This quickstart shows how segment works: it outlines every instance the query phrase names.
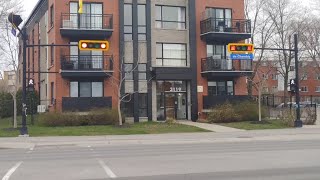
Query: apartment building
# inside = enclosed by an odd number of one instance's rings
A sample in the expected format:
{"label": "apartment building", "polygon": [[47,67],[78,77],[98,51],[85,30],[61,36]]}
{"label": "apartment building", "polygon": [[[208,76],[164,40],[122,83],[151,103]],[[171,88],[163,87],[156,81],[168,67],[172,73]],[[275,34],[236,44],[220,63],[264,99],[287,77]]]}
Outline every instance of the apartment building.
{"label": "apartment building", "polygon": [[[121,94],[127,95],[122,104],[122,109],[130,121],[139,122],[151,120],[162,121],[170,118],[196,121],[202,115],[205,110],[218,103],[234,98],[238,95],[246,95],[246,76],[252,72],[252,60],[230,61],[226,46],[230,42],[241,42],[251,37],[250,21],[244,19],[244,0],[174,0],[84,0],[83,14],[78,14],[78,1],[40,0],[25,24],[28,34],[28,44],[46,44],[59,46],[38,46],[28,49],[27,77],[35,80],[35,87],[41,98],[42,105],[48,106],[50,110],[67,111],[86,111],[93,108],[108,107],[116,108],[119,100],[116,83],[123,78]],[[90,51],[80,51],[77,46],[79,40],[109,40],[110,48],[108,52]]]}
{"label": "apartment building", "polygon": [[13,71],[5,71],[1,74],[2,76],[0,80],[0,91],[13,92],[15,91],[16,87],[16,73]]}

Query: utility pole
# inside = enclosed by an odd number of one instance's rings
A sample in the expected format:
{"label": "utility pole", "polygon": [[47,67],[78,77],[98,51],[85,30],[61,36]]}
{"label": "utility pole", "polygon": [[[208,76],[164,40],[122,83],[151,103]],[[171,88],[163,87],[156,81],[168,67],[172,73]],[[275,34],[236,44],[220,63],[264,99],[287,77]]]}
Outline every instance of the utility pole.
{"label": "utility pole", "polygon": [[294,50],[295,54],[295,64],[296,82],[295,92],[296,94],[296,102],[297,106],[296,111],[296,119],[294,124],[296,128],[301,128],[303,126],[303,122],[301,120],[300,102],[300,92],[299,87],[300,89],[299,82],[299,73],[298,50],[298,34],[295,34],[294,37],[294,42],[295,46]]}

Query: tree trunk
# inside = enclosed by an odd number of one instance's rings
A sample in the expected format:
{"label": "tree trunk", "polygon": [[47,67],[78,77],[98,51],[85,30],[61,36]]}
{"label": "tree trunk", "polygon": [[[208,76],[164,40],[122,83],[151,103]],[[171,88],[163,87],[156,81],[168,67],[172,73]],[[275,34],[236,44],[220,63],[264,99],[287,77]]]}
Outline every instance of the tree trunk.
{"label": "tree trunk", "polygon": [[119,122],[119,126],[122,126],[123,125],[122,120],[121,106],[121,100],[118,100],[118,108],[117,106],[118,110],[118,114]]}
{"label": "tree trunk", "polygon": [[259,103],[258,101],[259,105],[259,122],[263,121],[262,120],[261,109],[261,86],[260,84],[258,95],[259,93],[258,97],[259,95],[258,99]]}
{"label": "tree trunk", "polygon": [[14,125],[13,125],[16,130],[17,126],[17,104],[16,95],[13,96],[14,110]]}
{"label": "tree trunk", "polygon": [[253,81],[252,80],[248,80],[247,88],[248,92],[248,95],[251,96],[253,95]]}
{"label": "tree trunk", "polygon": [[283,96],[284,100],[283,99],[284,107],[287,107],[287,96],[288,92],[287,94],[288,90],[288,76],[287,74],[284,78],[284,92]]}

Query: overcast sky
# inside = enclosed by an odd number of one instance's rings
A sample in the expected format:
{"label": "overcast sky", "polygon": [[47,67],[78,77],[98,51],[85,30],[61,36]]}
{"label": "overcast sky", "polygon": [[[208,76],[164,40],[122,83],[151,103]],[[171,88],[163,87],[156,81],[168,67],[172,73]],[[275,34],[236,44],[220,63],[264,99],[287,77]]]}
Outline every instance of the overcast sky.
{"label": "overcast sky", "polygon": [[29,15],[35,6],[37,4],[38,0],[24,0],[23,2],[22,0],[24,7],[23,19],[26,19]]}

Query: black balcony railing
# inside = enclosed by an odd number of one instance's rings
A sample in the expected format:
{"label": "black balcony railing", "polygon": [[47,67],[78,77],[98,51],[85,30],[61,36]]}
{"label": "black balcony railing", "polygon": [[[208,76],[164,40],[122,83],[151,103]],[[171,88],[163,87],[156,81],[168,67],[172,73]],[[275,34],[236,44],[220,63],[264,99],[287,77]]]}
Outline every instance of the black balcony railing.
{"label": "black balcony railing", "polygon": [[107,14],[88,14],[68,13],[63,13],[62,15],[61,28],[66,29],[81,29],[98,30],[102,30],[113,29],[113,15]]}
{"label": "black balcony railing", "polygon": [[63,70],[76,71],[112,71],[113,69],[113,63],[112,56],[108,55],[82,55],[76,56],[78,55],[73,56],[67,55],[69,56],[62,56],[61,65],[61,69]]}
{"label": "black balcony railing", "polygon": [[201,59],[202,72],[206,72],[225,71],[252,71],[252,60],[242,60],[238,63],[236,64],[234,60],[232,60],[225,58],[220,58],[209,57]]}
{"label": "black balcony railing", "polygon": [[250,34],[251,32],[251,22],[250,20],[242,19],[228,19],[214,18],[210,17],[201,21],[201,34],[203,34],[211,32],[220,32],[233,33],[237,33]]}

